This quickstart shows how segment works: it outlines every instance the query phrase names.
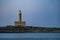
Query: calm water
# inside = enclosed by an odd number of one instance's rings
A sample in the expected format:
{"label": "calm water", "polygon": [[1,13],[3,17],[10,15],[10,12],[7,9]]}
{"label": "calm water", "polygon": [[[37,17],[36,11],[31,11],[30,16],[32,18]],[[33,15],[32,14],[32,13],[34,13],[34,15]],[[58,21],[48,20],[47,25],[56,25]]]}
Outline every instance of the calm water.
{"label": "calm water", "polygon": [[0,33],[0,40],[60,40],[60,33]]}

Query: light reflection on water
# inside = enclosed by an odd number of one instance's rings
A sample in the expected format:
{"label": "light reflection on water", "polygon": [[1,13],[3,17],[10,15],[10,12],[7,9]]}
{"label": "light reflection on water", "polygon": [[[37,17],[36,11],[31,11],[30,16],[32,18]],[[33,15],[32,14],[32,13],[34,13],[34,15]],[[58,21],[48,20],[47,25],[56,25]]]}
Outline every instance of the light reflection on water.
{"label": "light reflection on water", "polygon": [[0,33],[0,38],[60,38],[60,33]]}

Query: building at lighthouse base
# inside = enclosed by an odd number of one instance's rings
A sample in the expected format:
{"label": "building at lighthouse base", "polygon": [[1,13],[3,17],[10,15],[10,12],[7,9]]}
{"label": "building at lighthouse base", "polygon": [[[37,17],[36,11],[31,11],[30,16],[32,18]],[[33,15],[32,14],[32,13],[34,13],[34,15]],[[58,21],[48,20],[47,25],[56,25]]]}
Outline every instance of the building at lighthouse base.
{"label": "building at lighthouse base", "polygon": [[23,21],[22,22],[20,21],[15,21],[15,26],[20,26],[25,27],[26,26],[25,23],[27,22]]}

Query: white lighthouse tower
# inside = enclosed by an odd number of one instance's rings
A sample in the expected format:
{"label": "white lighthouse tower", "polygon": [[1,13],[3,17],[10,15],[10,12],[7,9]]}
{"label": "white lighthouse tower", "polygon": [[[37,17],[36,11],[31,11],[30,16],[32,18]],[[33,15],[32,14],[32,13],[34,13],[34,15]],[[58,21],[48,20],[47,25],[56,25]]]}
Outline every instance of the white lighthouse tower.
{"label": "white lighthouse tower", "polygon": [[21,10],[19,10],[19,14],[18,15],[19,21],[22,21],[22,15]]}

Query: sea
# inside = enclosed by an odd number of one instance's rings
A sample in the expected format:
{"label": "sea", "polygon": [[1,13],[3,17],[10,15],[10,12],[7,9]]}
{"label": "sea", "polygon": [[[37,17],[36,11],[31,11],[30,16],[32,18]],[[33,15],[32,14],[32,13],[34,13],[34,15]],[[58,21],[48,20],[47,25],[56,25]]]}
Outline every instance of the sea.
{"label": "sea", "polygon": [[0,33],[0,40],[60,40],[60,33]]}

